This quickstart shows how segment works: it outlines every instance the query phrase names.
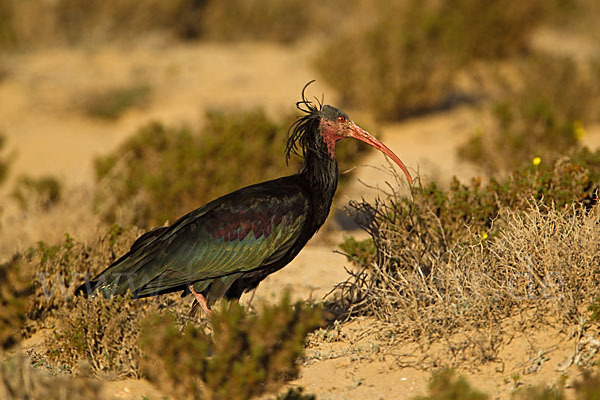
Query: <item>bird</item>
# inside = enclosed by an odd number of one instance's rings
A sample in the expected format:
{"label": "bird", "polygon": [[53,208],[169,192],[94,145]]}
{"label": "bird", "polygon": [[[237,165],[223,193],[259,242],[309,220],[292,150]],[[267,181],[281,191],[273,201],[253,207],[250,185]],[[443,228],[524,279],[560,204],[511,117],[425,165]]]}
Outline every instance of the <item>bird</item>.
{"label": "bird", "polygon": [[311,81],[302,88],[301,100],[295,104],[301,115],[289,126],[285,155],[288,161],[293,154],[303,157],[303,166],[296,174],[245,187],[216,199],[179,218],[171,225],[153,229],[140,236],[127,252],[91,280],[87,279],[74,293],[92,297],[99,293],[105,297],[125,294],[130,291],[134,299],[181,291],[183,296],[192,294],[206,314],[210,315],[212,305],[221,298],[238,301],[244,292],[253,290],[268,276],[284,267],[293,260],[326,221],[338,183],[338,167],[335,155],[336,143],[347,138],[357,139],[379,150],[392,159],[402,170],[412,185],[412,178],[403,162],[384,144],[359,126],[343,111],[316,99],[311,102],[304,94]]}

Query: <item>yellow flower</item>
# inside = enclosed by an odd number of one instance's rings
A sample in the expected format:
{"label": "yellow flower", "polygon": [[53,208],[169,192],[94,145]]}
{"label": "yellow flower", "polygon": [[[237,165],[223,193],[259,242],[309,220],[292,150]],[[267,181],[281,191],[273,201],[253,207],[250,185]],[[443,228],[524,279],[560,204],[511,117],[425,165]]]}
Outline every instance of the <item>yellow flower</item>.
{"label": "yellow flower", "polygon": [[585,130],[581,121],[575,121],[573,124],[573,131],[574,135],[577,140],[582,140],[585,135]]}
{"label": "yellow flower", "polygon": [[482,240],[486,240],[488,238],[488,234],[487,233],[483,233],[482,238]]}
{"label": "yellow flower", "polygon": [[538,166],[541,162],[541,158],[539,157],[535,157],[532,161],[532,162],[534,166]]}

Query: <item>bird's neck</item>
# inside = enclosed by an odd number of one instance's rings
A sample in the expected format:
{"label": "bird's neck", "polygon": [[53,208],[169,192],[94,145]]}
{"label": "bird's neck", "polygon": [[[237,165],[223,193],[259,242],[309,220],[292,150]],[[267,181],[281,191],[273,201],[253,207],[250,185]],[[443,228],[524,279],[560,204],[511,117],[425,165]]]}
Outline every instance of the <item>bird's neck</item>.
{"label": "bird's neck", "polygon": [[323,224],[329,213],[333,198],[337,187],[338,179],[338,168],[336,160],[328,154],[309,152],[305,156],[303,168],[300,173],[307,183],[312,195],[313,207],[315,214],[315,220],[319,226]]}

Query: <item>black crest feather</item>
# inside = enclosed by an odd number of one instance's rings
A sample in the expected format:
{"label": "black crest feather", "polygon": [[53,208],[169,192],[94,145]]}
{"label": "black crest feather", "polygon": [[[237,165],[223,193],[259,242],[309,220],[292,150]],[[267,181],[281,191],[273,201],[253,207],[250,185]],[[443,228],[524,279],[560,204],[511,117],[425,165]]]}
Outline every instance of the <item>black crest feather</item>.
{"label": "black crest feather", "polygon": [[288,162],[291,155],[295,154],[299,156],[304,157],[308,149],[312,147],[315,138],[310,136],[317,132],[323,106],[322,102],[317,99],[313,102],[307,99],[305,95],[306,88],[316,80],[310,80],[304,87],[301,95],[303,100],[296,102],[296,107],[305,114],[301,116],[292,124],[288,130],[288,138],[285,152]]}

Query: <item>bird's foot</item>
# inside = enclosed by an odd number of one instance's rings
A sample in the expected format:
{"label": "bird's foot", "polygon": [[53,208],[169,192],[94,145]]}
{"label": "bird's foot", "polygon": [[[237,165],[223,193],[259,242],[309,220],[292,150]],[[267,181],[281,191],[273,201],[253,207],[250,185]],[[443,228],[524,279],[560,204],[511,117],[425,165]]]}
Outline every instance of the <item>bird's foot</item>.
{"label": "bird's foot", "polygon": [[190,284],[189,289],[193,295],[194,295],[196,300],[206,315],[210,317],[212,313],[208,305],[206,300],[202,294],[195,291],[195,290],[192,284],[191,286]]}

